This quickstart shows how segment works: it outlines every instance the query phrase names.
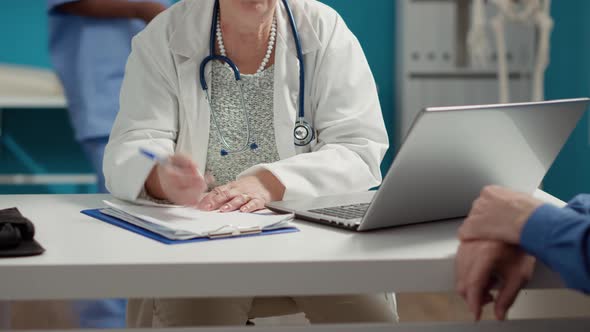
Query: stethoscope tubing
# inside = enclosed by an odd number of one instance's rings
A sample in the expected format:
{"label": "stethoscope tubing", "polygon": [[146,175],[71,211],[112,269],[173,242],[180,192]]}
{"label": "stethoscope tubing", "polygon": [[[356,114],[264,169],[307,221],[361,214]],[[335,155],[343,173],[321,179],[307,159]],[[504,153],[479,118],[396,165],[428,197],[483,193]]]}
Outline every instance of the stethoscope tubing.
{"label": "stethoscope tubing", "polygon": [[[241,74],[236,64],[229,58],[225,56],[215,54],[216,20],[219,14],[220,7],[219,0],[215,1],[210,34],[210,54],[201,62],[199,70],[199,79],[202,90],[206,93],[207,101],[210,107],[214,126],[216,127],[218,136],[221,142],[227,149],[226,153],[235,153],[247,151],[252,137],[248,112],[246,111],[242,87]],[[230,67],[234,74],[235,79],[240,89],[240,100],[242,108],[245,114],[247,131],[246,144],[240,149],[232,151],[228,143],[221,132],[221,128],[213,111],[212,106],[205,75],[206,67],[208,63],[215,60],[223,61]],[[300,38],[296,25],[293,13],[287,0],[282,0],[287,12],[292,31],[294,37],[298,60],[300,64],[299,69],[299,107],[298,118],[296,122],[294,133],[301,127],[305,128],[310,135],[304,141],[295,137],[295,146],[307,146],[315,136],[315,132],[309,123],[305,119],[305,70],[303,54]],[[253,146],[257,146],[254,142]]]}

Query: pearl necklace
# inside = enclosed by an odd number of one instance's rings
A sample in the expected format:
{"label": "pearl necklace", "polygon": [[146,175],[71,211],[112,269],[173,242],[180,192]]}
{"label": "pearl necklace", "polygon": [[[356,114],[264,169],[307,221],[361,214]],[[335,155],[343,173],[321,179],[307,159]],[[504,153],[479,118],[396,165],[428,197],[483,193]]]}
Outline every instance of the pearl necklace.
{"label": "pearl necklace", "polygon": [[[260,75],[265,69],[270,60],[273,50],[275,44],[277,27],[276,16],[275,16],[272,23],[271,28],[267,51],[263,60],[255,75]],[[220,21],[220,17],[218,14],[217,20],[216,33],[220,54],[225,57],[227,56],[223,40],[221,25]]]}

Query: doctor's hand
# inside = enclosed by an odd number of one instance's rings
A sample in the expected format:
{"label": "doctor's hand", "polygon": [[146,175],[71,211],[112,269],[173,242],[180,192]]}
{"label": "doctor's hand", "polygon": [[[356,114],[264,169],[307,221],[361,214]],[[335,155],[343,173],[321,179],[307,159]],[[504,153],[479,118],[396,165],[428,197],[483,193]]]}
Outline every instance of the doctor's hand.
{"label": "doctor's hand", "polygon": [[[519,247],[495,241],[470,241],[461,243],[456,258],[456,290],[465,299],[470,311],[474,314],[475,320],[480,320],[483,306],[494,301],[494,308],[495,315],[498,320],[504,320],[508,310],[514,302],[520,290],[530,279],[534,269],[535,259],[525,254]],[[491,292],[493,286],[498,286],[498,292],[495,300]]]}
{"label": "doctor's hand", "polygon": [[529,195],[512,191],[498,186],[488,186],[483,189],[479,198],[474,201],[472,208],[468,216],[459,230],[459,238],[462,240],[494,240],[514,244],[519,244],[523,227],[533,212],[544,203]]}
{"label": "doctor's hand", "polygon": [[284,194],[285,188],[283,184],[269,171],[262,171],[253,176],[248,176],[222,186],[216,187],[202,200],[198,206],[200,210],[210,211],[219,209],[222,212],[229,212],[238,210],[242,212],[252,212],[266,208],[265,204],[272,201],[281,200]]}
{"label": "doctor's hand", "polygon": [[204,178],[200,175],[196,164],[187,155],[177,154],[170,157],[165,165],[157,164],[152,170],[145,183],[145,189],[150,196],[160,199],[165,199],[175,204],[187,206],[197,206],[207,189],[207,184]]}

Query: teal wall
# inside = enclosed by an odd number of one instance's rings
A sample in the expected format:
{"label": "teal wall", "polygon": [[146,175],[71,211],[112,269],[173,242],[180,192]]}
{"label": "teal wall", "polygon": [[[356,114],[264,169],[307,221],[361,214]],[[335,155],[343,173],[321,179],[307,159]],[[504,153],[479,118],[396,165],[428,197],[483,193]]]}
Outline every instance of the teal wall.
{"label": "teal wall", "polygon": [[[548,99],[580,97],[590,96],[590,22],[588,18],[590,11],[590,1],[584,0],[572,0],[570,1],[553,1],[552,13],[556,22],[555,28],[552,38],[551,64],[546,75],[546,94]],[[590,120],[586,114],[559,156],[545,179],[544,184],[546,190],[561,199],[568,200],[577,193],[584,192],[590,192],[590,135],[589,128]]]}
{"label": "teal wall", "polygon": [[[362,45],[365,52],[378,86],[381,104],[385,122],[388,130],[390,143],[394,143],[394,94],[395,60],[394,56],[395,32],[395,0],[323,0],[322,1],[337,10],[357,37]],[[383,173],[387,171],[393,159],[395,149],[392,145],[385,158],[382,167]]]}
{"label": "teal wall", "polygon": [[[90,167],[73,138],[73,134],[65,110],[5,110],[3,119],[4,127],[3,139],[6,144],[0,148],[0,173],[56,173],[89,172]],[[368,7],[365,2],[349,0],[323,0],[329,5],[339,11],[351,29],[358,37],[366,53],[380,90],[380,96],[385,119],[389,129],[393,130],[393,88],[394,66],[393,56],[394,34],[394,12],[395,2],[390,0],[371,0]],[[47,20],[44,0],[0,0],[0,63],[8,63],[50,68],[50,63],[47,51]],[[74,186],[0,186],[0,193],[63,193],[92,191],[94,187]],[[387,170],[393,155],[389,153],[382,167]],[[375,33],[382,30],[388,33]]]}
{"label": "teal wall", "polygon": [[0,63],[9,63],[22,64],[50,68],[50,63],[46,48],[47,42],[47,18],[45,12],[45,1],[41,0],[2,0],[0,3]]}

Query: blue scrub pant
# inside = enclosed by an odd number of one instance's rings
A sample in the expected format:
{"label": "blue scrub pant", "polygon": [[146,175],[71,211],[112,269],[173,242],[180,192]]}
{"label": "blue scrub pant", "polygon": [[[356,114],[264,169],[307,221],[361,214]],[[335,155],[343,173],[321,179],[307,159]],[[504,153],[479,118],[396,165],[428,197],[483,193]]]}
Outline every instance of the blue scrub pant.
{"label": "blue scrub pant", "polygon": [[108,137],[98,137],[96,138],[92,138],[81,141],[82,147],[85,154],[96,174],[98,179],[97,185],[98,187],[98,193],[108,193],[108,192],[105,186],[105,180],[102,167],[103,163],[104,150],[108,142]]}
{"label": "blue scrub pant", "polygon": [[[107,300],[93,300],[75,301],[74,308],[78,315],[80,326],[83,328],[124,328],[126,324],[125,320],[126,300],[120,299],[111,299]],[[87,157],[94,169],[98,177],[98,193],[107,193],[102,167],[103,157],[105,148],[108,141],[108,137],[100,137],[84,140],[80,143]]]}

